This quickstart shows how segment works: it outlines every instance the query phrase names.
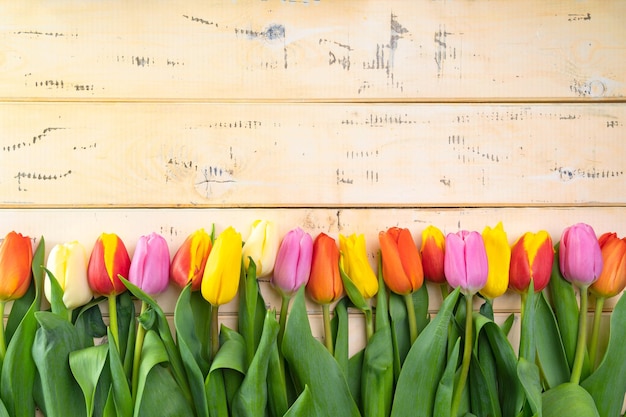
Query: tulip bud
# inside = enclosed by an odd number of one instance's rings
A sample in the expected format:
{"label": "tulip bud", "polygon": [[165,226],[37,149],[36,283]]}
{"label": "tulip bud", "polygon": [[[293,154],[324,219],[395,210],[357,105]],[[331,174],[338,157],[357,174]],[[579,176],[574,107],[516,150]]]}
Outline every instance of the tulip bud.
{"label": "tulip bud", "polygon": [[328,304],[333,302],[341,297],[343,293],[343,285],[339,269],[339,251],[335,239],[321,232],[313,243],[311,270],[309,280],[306,285],[306,290],[310,298],[318,304]]}
{"label": "tulip bud", "polygon": [[130,266],[128,280],[149,295],[155,295],[164,291],[167,287],[169,279],[169,269],[170,265],[169,250],[166,240],[160,235],[153,232],[149,235],[140,237],[137,244]]}
{"label": "tulip bud", "polygon": [[372,297],[378,292],[378,280],[368,261],[364,235],[359,235],[353,234],[347,238],[341,234],[339,235],[340,247],[340,266],[366,300]]}
{"label": "tulip bud", "polygon": [[509,273],[509,288],[521,293],[526,292],[530,284],[530,280],[533,279],[533,287],[535,292],[540,292],[548,285],[551,274],[554,255],[554,251],[550,235],[545,231],[540,231],[536,233],[528,232],[521,236],[514,244],[511,250],[511,257]]}
{"label": "tulip bud", "polygon": [[499,222],[495,228],[486,227],[483,231],[482,235],[488,260],[488,276],[486,284],[479,292],[487,298],[493,299],[502,295],[506,292],[509,284],[509,272],[511,253],[511,248],[501,222]]}
{"label": "tulip bud", "polygon": [[251,232],[243,247],[242,251],[245,269],[249,268],[250,257],[256,265],[256,278],[269,276],[272,273],[279,244],[279,239],[274,222],[264,220],[256,220],[252,225]]}
{"label": "tulip bud", "polygon": [[592,227],[587,224],[579,223],[565,229],[562,234],[559,249],[559,264],[561,272],[564,278],[579,287],[587,287],[595,281],[599,276],[602,270],[603,264],[602,255],[598,240]]}
{"label": "tulip bud", "polygon": [[598,239],[602,254],[603,262],[603,268],[601,273],[597,280],[589,287],[590,291],[599,297],[609,298],[613,297],[623,291],[626,286],[626,238],[618,238],[616,233],[605,233]]}
{"label": "tulip bud", "polygon": [[237,232],[232,227],[228,227],[218,236],[210,253],[205,267],[201,285],[202,296],[213,306],[217,306],[228,303],[234,298],[237,293],[240,277],[242,253],[242,242],[241,235]]}
{"label": "tulip bud", "polygon": [[[55,245],[51,250],[48,259],[46,267],[54,276],[63,291],[63,302],[67,309],[73,310],[88,303],[93,297],[92,291],[89,285],[87,277],[87,257],[85,249],[79,242],[75,241],[67,243]],[[44,292],[48,300],[51,300],[51,295],[52,291],[51,286],[50,277],[46,276],[44,283]]]}
{"label": "tulip bud", "polygon": [[299,227],[288,232],[280,244],[275,262],[274,273],[271,279],[271,283],[285,296],[291,296],[307,283],[309,279],[312,259],[313,241],[311,236]]}
{"label": "tulip bud", "polygon": [[488,261],[482,236],[476,232],[464,231],[466,230],[455,233],[451,233],[446,236],[445,243],[446,248],[444,262],[444,269],[446,278],[450,286],[454,288],[460,287],[464,294],[474,294],[479,290],[483,288],[487,280],[488,272]]}
{"label": "tulip bud", "polygon": [[409,230],[396,227],[392,227],[385,232],[383,231],[379,232],[379,240],[382,257],[383,278],[385,283],[390,290],[398,294],[403,295],[409,294],[417,290],[422,286],[424,277],[421,259],[416,245]]}
{"label": "tulip bud", "polygon": [[422,239],[421,252],[424,277],[427,281],[439,284],[444,284],[446,281],[444,270],[445,238],[441,230],[433,226],[428,226],[422,233]]}
{"label": "tulip bud", "polygon": [[102,233],[98,238],[91,253],[88,265],[88,282],[93,292],[105,296],[118,295],[127,289],[117,275],[128,277],[130,265],[130,258],[126,248],[122,240],[115,234]]}
{"label": "tulip bud", "polygon": [[0,302],[4,302],[21,298],[29,288],[33,255],[31,239],[13,231],[8,233],[0,245]]}
{"label": "tulip bud", "polygon": [[202,278],[207,260],[212,246],[211,238],[202,227],[189,235],[177,251],[173,258],[170,269],[170,274],[171,280],[181,288],[184,287],[191,282],[191,290],[194,291],[200,290]]}

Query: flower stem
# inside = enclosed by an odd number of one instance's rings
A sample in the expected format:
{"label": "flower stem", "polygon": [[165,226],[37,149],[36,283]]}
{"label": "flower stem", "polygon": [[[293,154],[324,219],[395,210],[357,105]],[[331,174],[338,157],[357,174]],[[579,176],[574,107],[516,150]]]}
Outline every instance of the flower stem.
{"label": "flower stem", "polygon": [[597,348],[601,321],[602,313],[605,297],[597,297],[595,309],[594,314],[594,318],[591,337],[589,348],[589,354],[592,371],[596,368],[595,364],[596,362]]}
{"label": "flower stem", "polygon": [[373,335],[374,331],[374,327],[372,309],[368,309],[364,311],[366,323],[366,331],[367,341],[369,341]]}
{"label": "flower stem", "polygon": [[414,343],[418,335],[418,333],[415,312],[413,299],[411,293],[404,295],[404,299],[407,311],[407,316],[408,320],[410,337],[410,341],[411,345]]}
{"label": "flower stem", "polygon": [[285,295],[281,295],[281,306],[279,318],[279,330],[277,342],[278,342],[279,351],[282,352],[282,343],[284,335],[285,330],[288,311],[290,299],[291,298]]}
{"label": "flower stem", "polygon": [[[135,347],[133,359],[132,380],[132,398],[136,400],[138,385],[139,369],[143,344],[145,336],[145,329],[140,323],[137,329]],[[141,311],[140,315],[144,313],[147,309],[147,304],[142,301],[141,306]]]}
{"label": "flower stem", "polygon": [[451,416],[456,417],[458,413],[458,409],[460,405],[462,394],[468,374],[472,351],[472,346],[473,328],[472,330],[473,319],[472,315],[473,311],[473,294],[465,294],[466,304],[466,312],[465,335],[463,358],[461,372],[453,396],[451,408]]}
{"label": "flower stem", "polygon": [[588,299],[587,286],[580,288],[580,301],[579,324],[578,335],[575,355],[570,382],[575,384],[579,384],[580,378],[581,376],[586,344],[586,335],[587,319]]}
{"label": "flower stem", "polygon": [[6,345],[5,334],[4,319],[5,305],[5,301],[0,301],[0,318],[2,321],[0,327],[0,368],[4,360],[6,353]]}
{"label": "flower stem", "polygon": [[112,294],[108,296],[109,318],[109,324],[114,344],[119,353],[120,348],[119,347],[119,335],[117,314],[116,301],[116,294]]}
{"label": "flower stem", "polygon": [[329,304],[323,304],[322,307],[323,314],[324,332],[324,339],[325,345],[327,349],[332,356],[334,353],[334,348],[333,344],[331,327],[330,318],[330,308]]}
{"label": "flower stem", "polygon": [[219,349],[219,342],[218,319],[218,311],[219,305],[211,305],[211,316],[210,320],[211,324],[211,360],[215,360],[214,359]]}

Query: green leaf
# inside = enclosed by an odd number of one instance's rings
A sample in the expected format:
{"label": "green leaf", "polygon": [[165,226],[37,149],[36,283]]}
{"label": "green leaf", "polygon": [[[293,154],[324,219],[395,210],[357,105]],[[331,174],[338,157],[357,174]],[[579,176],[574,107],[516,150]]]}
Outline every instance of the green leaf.
{"label": "green leaf", "polygon": [[173,377],[168,368],[159,365],[152,367],[146,378],[148,384],[144,390],[143,398],[138,415],[140,417],[154,417],[152,416],[168,417],[193,416],[193,411],[182,392],[180,387]]}
{"label": "green leaf", "polygon": [[284,415],[284,417],[317,417],[320,415],[318,411],[315,407],[315,403],[312,396],[311,392],[308,386],[305,386],[303,391],[294,403]]}
{"label": "green leaf", "polygon": [[536,335],[535,327],[536,305],[537,295],[534,291],[533,281],[531,280],[525,299],[523,299],[521,323],[520,336],[519,357],[525,359],[530,362],[534,362],[536,354],[536,343],[535,339]]}
{"label": "green leaf", "polygon": [[452,317],[452,313],[460,295],[457,287],[444,301],[439,312],[436,316],[421,333],[409,351],[399,377],[394,397],[391,415],[399,417],[413,415],[426,416],[432,416],[434,407],[436,393],[439,382],[444,373],[447,357],[448,328]]}
{"label": "green leaf", "polygon": [[340,266],[340,273],[346,294],[351,301],[355,307],[364,312],[366,311],[370,311],[371,309],[369,301],[365,299],[357,287],[353,282],[347,275]]}
{"label": "green leaf", "polygon": [[3,402],[0,399],[0,417],[10,417],[10,416]]}
{"label": "green leaf", "polygon": [[[500,395],[498,383],[498,372],[497,365],[494,354],[485,331],[477,335],[478,343],[478,348],[476,352],[478,362],[484,378],[484,383],[488,388],[492,401],[497,404],[496,410],[496,415],[501,416],[502,414],[502,408],[500,402]],[[472,385],[470,389],[474,388]]]}
{"label": "green leaf", "polygon": [[515,316],[512,312],[500,326],[504,334],[508,336],[509,333],[515,321]]}
{"label": "green leaf", "polygon": [[87,416],[91,417],[93,413],[96,390],[100,377],[108,356],[108,345],[98,345],[70,352],[69,357],[69,364],[73,375],[83,392],[85,400]]}
{"label": "green leaf", "polygon": [[542,416],[542,390],[540,380],[538,367],[533,363],[529,362],[526,358],[520,357],[517,370],[519,379],[525,391],[527,400],[534,415],[540,417]]}
{"label": "green leaf", "polygon": [[559,329],[554,315],[550,306],[545,298],[544,294],[540,294],[538,301],[536,312],[536,320],[535,329],[541,329],[541,331],[536,332],[537,360],[540,366],[547,388],[555,387],[570,380],[570,369],[562,342]]}
{"label": "green leaf", "polygon": [[83,346],[89,346],[93,345],[93,338],[101,338],[107,335],[107,327],[103,320],[101,311],[98,305],[101,300],[99,300],[98,303],[92,302],[81,308],[78,312],[74,324],[79,334],[83,339]]}
{"label": "green leaf", "polygon": [[56,314],[64,318],[68,318],[68,310],[63,301],[64,292],[58,281],[51,271],[46,268],[44,269],[48,276],[51,286],[51,295],[50,299],[51,311]]}
{"label": "green leaf", "polygon": [[238,313],[239,325],[239,330],[245,341],[246,351],[247,367],[253,359],[256,350],[260,341],[262,328],[265,315],[265,304],[260,292],[258,282],[256,278],[256,264],[250,257],[248,271],[245,270],[243,259],[242,263],[240,276],[239,309]]}
{"label": "green leaf", "polygon": [[458,338],[455,343],[437,388],[434,407],[434,416],[441,417],[450,417],[452,400],[455,382],[455,376],[459,357],[460,347],[460,338]]}
{"label": "green leaf", "polygon": [[289,394],[287,390],[288,369],[287,368],[283,374],[282,369],[286,365],[278,350],[278,344],[276,340],[272,345],[269,360],[269,364],[267,382],[269,408],[271,416],[281,416],[286,413],[289,407]]}
{"label": "green leaf", "polygon": [[[137,395],[134,401],[134,410],[133,415],[137,417],[141,406],[143,409],[143,397],[145,392],[154,389],[159,389],[158,384],[152,380],[148,390],[146,389],[147,379],[148,375],[154,367],[161,363],[166,363],[168,360],[168,355],[161,340],[158,337],[156,332],[152,330],[148,330],[145,334],[140,357],[138,385],[137,390]],[[161,409],[153,407],[153,403],[149,407],[157,412],[155,413],[162,416]],[[156,415],[154,413],[147,415]]]}
{"label": "green leaf", "polygon": [[609,341],[605,355],[595,372],[585,379],[581,384],[593,397],[599,413],[603,417],[615,416],[620,413],[626,392],[626,325],[626,297],[622,294],[611,315]]}
{"label": "green leaf", "polygon": [[119,350],[120,358],[124,366],[125,371],[130,377],[132,370],[132,361],[134,349],[136,322],[135,306],[130,293],[125,291],[125,292],[115,296],[118,321],[119,339]]}
{"label": "green leaf", "polygon": [[73,377],[69,363],[69,356],[72,351],[82,349],[81,340],[75,328],[69,322],[66,317],[62,317],[50,312],[36,312],[35,316],[40,326],[36,331],[32,349],[32,356],[37,368],[42,386],[42,392],[47,416],[50,417],[71,415],[76,416],[86,415],[86,407],[80,387]]}
{"label": "green leaf", "polygon": [[471,406],[471,411],[480,416],[502,417],[499,401],[497,389],[495,380],[488,378],[485,371],[475,355],[472,355],[467,387],[469,390]]}
{"label": "green leaf", "polygon": [[312,336],[304,301],[304,286],[295,295],[292,308],[285,332],[282,347],[283,354],[291,370],[297,386],[302,391],[307,384],[313,396],[314,402],[321,415],[360,416],[359,411],[352,397],[343,373],[335,360],[324,346]]}
{"label": "green leaf", "polygon": [[392,342],[394,359],[394,378],[396,382],[398,379],[402,365],[411,346],[406,307],[403,297],[391,292],[389,300],[389,312],[391,323]]}
{"label": "green leaf", "polygon": [[279,329],[279,325],[274,315],[269,310],[266,315],[261,339],[260,343],[239,391],[236,395],[233,402],[232,413],[233,416],[251,416],[264,417],[267,404],[267,382],[268,366],[272,348],[275,344]]}
{"label": "green leaf", "polygon": [[133,413],[133,401],[131,396],[131,392],[128,380],[118,351],[114,343],[112,343],[113,337],[108,329],[108,338],[111,342],[108,343],[109,349],[109,361],[112,384],[111,385],[111,390],[112,398],[115,408],[115,415],[119,417],[130,417]]}
{"label": "green leaf", "polygon": [[334,346],[334,356],[340,368],[346,377],[348,377],[349,361],[349,321],[347,309],[347,298],[342,298],[336,305],[334,310],[335,316],[337,319],[337,327]]}
{"label": "green leaf", "polygon": [[211,370],[205,382],[205,388],[209,410],[209,415],[212,417],[220,417],[229,415],[228,410],[227,399],[224,378],[222,369],[219,368]]}
{"label": "green leaf", "polygon": [[352,396],[354,400],[357,405],[362,405],[361,396],[361,389],[362,373],[365,349],[361,349],[349,359],[348,364],[348,369],[347,382]]}
{"label": "green leaf", "polygon": [[[579,385],[567,382],[545,392],[542,397],[542,408],[544,417],[600,417],[593,400],[589,393]],[[611,416],[617,416],[617,414],[611,414]]]}

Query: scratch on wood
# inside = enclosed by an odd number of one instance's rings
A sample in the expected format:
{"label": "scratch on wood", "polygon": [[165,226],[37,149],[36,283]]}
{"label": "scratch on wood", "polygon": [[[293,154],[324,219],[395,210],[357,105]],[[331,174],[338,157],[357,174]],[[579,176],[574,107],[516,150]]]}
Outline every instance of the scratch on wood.
{"label": "scratch on wood", "polygon": [[31,141],[24,141],[17,143],[11,145],[3,146],[2,150],[7,152],[14,151],[24,148],[29,147],[38,143],[44,139],[50,133],[57,130],[63,130],[67,128],[61,127],[48,127],[43,129],[42,133],[33,137]]}
{"label": "scratch on wood", "polygon": [[28,189],[23,186],[23,180],[44,181],[53,181],[62,179],[72,174],[71,169],[65,172],[60,174],[45,174],[33,172],[19,172],[14,176],[17,180],[18,187],[18,191],[28,191]]}

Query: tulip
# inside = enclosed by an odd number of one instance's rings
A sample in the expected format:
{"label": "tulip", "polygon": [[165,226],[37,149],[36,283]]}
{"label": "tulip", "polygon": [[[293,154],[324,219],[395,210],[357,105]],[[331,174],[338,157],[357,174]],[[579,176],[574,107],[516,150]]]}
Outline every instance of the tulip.
{"label": "tulip", "polygon": [[8,233],[0,245],[0,303],[21,298],[29,288],[33,255],[31,239],[13,231]]}
{"label": "tulip", "polygon": [[433,226],[428,226],[422,233],[422,239],[421,252],[424,278],[428,281],[439,284],[446,284],[446,279],[444,271],[445,238],[441,230]]}
{"label": "tulip", "polygon": [[548,284],[550,279],[552,268],[554,255],[554,251],[551,238],[548,232],[542,230],[536,233],[528,232],[521,236],[512,246],[509,274],[509,287],[515,291],[524,294],[528,289],[532,278],[534,292],[541,292]]}
{"label": "tulip", "polygon": [[126,248],[122,240],[115,234],[102,233],[98,238],[91,253],[88,265],[88,281],[91,288],[94,292],[106,296],[120,294],[127,289],[117,275],[128,277],[130,265],[130,258]]}
{"label": "tulip", "polygon": [[313,241],[311,236],[300,228],[297,228],[288,232],[281,243],[276,258],[273,277],[271,279],[271,284],[283,294],[289,296],[293,295],[301,287],[308,282],[311,268],[313,245]]}
{"label": "tulip", "polygon": [[[63,302],[67,309],[71,311],[86,304],[93,298],[93,294],[88,282],[87,275],[87,257],[85,249],[78,241],[73,241],[68,243],[55,245],[50,252],[46,266],[48,271],[54,276],[63,291]],[[44,292],[48,300],[51,300],[52,291],[50,278],[48,276],[44,282]]]}
{"label": "tulip", "polygon": [[330,319],[330,311],[329,304],[335,301],[341,297],[343,293],[343,285],[339,268],[339,251],[335,239],[321,232],[313,243],[311,268],[309,281],[307,283],[306,290],[312,300],[322,305],[324,328],[324,339],[325,345],[329,352],[333,353],[332,333]]}
{"label": "tulip", "polygon": [[487,227],[483,230],[482,234],[488,261],[488,275],[486,284],[479,292],[488,299],[494,299],[504,294],[508,288],[509,280],[509,272],[511,253],[511,248],[501,222],[494,228]]}
{"label": "tulip", "polygon": [[485,247],[482,236],[478,232],[461,231],[457,233],[451,233],[446,236],[445,243],[446,248],[444,262],[444,268],[446,279],[452,288],[460,287],[465,294],[474,294],[479,290],[483,288],[487,280],[488,272],[488,262]]}
{"label": "tulip", "polygon": [[207,260],[212,246],[211,237],[202,228],[197,230],[186,238],[182,245],[178,249],[172,260],[170,270],[170,276],[173,282],[182,288],[191,283],[191,290],[196,291],[200,290],[202,278]]}
{"label": "tulip", "polygon": [[565,229],[562,233],[559,250],[559,264],[561,272],[564,278],[579,287],[585,289],[598,278],[602,270],[603,265],[602,254],[598,240],[592,227],[583,223],[579,223]]}
{"label": "tulip", "polygon": [[343,293],[343,286],[339,269],[339,251],[335,239],[329,236],[324,233],[320,233],[316,238],[313,244],[312,255],[312,261],[309,281],[306,286],[306,290],[310,298],[317,303],[322,305],[332,303],[341,297]]}
{"label": "tulip", "polygon": [[166,240],[160,235],[153,232],[146,236],[141,236],[138,241],[130,266],[128,280],[149,295],[155,295],[161,293],[167,288],[169,277],[170,259],[168,246]]}
{"label": "tulip", "polygon": [[353,234],[349,237],[339,234],[340,248],[340,266],[365,299],[373,297],[378,291],[378,282],[376,276],[369,263],[366,250],[365,239],[363,234],[357,235]]}
{"label": "tulip", "polygon": [[251,258],[256,266],[256,277],[264,277],[268,276],[272,273],[279,244],[279,240],[276,228],[273,222],[265,220],[256,220],[252,225],[250,234],[243,247],[242,252],[244,261],[244,265],[247,271]]}
{"label": "tulip", "polygon": [[242,239],[240,234],[233,227],[228,227],[218,236],[210,253],[207,261],[202,280],[201,289],[202,296],[212,305],[211,314],[211,353],[213,358],[219,349],[218,326],[218,306],[229,302],[236,296],[239,285],[241,267],[242,251]]}
{"label": "tulip", "polygon": [[485,286],[488,275],[488,260],[483,239],[479,233],[473,231],[471,232],[463,230],[456,233],[451,233],[446,236],[445,243],[446,248],[444,262],[444,270],[447,281],[453,288],[460,287],[465,296],[466,303],[465,318],[466,316],[465,329],[464,348],[461,372],[455,388],[451,407],[452,415],[456,416],[465,384],[467,379],[472,351],[473,325],[472,315],[473,305],[473,295]]}
{"label": "tulip", "polygon": [[603,268],[598,279],[588,288],[596,297],[596,304],[594,312],[594,320],[592,330],[589,350],[590,362],[595,370],[597,345],[603,307],[605,299],[613,297],[623,291],[626,286],[626,238],[618,238],[616,233],[604,233],[598,240],[601,249],[603,261]]}
{"label": "tulip", "polygon": [[403,296],[405,302],[407,313],[411,344],[417,339],[417,327],[412,293],[423,286],[424,277],[421,259],[417,248],[409,230],[396,227],[392,227],[385,232],[383,231],[379,232],[379,240],[382,257],[383,278],[386,285],[395,293]]}
{"label": "tulip", "polygon": [[386,232],[381,231],[379,234],[379,240],[382,256],[383,277],[385,283],[391,291],[401,295],[409,294],[422,287],[424,276],[421,259],[417,248],[409,230],[396,227],[392,227]]}

